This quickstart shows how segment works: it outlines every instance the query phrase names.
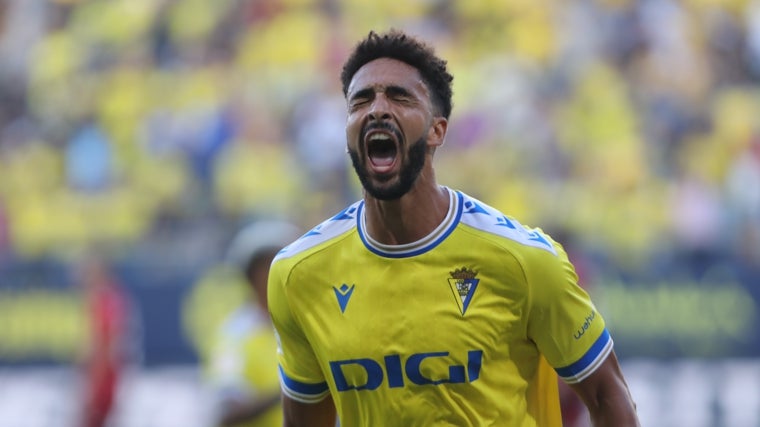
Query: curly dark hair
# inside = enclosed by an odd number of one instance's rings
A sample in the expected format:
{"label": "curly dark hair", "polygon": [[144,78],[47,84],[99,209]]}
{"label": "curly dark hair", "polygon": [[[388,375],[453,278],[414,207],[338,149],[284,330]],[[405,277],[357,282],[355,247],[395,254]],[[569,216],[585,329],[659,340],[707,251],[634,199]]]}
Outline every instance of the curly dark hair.
{"label": "curly dark hair", "polygon": [[383,58],[392,58],[403,62],[417,69],[431,93],[431,100],[434,106],[438,109],[437,113],[448,119],[452,109],[452,86],[453,76],[447,71],[447,62],[437,56],[432,48],[425,43],[416,38],[398,30],[393,29],[386,33],[379,34],[371,30],[367,37],[358,43],[344,65],[340,76],[344,96],[347,95],[348,87],[355,73],[364,65],[376,59]]}

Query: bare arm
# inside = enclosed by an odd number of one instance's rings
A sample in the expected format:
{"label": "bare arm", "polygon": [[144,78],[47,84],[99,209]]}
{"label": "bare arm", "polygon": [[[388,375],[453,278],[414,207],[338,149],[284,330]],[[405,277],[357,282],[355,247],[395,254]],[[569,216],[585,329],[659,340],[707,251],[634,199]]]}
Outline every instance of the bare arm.
{"label": "bare arm", "polygon": [[577,393],[584,402],[589,411],[593,426],[598,427],[640,427],[636,412],[636,408],[629,391],[618,362],[616,355],[612,352],[597,370],[587,378],[579,383],[569,385]]}
{"label": "bare arm", "polygon": [[282,397],[283,403],[284,427],[334,427],[336,424],[336,411],[331,395],[327,397],[318,403],[310,404],[299,402],[284,395]]}

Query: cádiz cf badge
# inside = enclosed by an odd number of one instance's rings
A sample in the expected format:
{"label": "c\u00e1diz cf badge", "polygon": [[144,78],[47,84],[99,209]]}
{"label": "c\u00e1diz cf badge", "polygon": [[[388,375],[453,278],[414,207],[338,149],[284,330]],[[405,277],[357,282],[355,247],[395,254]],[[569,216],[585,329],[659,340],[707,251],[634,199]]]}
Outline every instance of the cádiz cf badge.
{"label": "c\u00e1diz cf badge", "polygon": [[465,313],[471,301],[477,287],[479,279],[476,280],[477,272],[464,267],[460,269],[456,269],[452,272],[450,272],[451,276],[448,280],[449,284],[458,306],[463,316]]}

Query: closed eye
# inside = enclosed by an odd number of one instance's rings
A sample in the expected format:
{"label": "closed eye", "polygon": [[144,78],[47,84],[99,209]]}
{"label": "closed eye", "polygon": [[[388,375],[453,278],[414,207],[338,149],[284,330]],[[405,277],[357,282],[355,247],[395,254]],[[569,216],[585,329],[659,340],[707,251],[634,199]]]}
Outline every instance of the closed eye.
{"label": "closed eye", "polygon": [[407,100],[412,98],[412,95],[409,91],[402,87],[396,86],[389,86],[385,91],[386,95],[391,99],[398,100]]}
{"label": "closed eye", "polygon": [[349,100],[349,106],[353,108],[354,107],[359,106],[371,100],[374,94],[373,89],[367,88],[369,89],[363,89],[356,92]]}
{"label": "closed eye", "polygon": [[[372,101],[375,96],[375,91],[371,88],[367,88],[356,91],[349,99],[349,108],[353,110],[367,103]],[[384,89],[384,94],[389,100],[400,102],[406,102],[412,100],[414,97],[412,93],[403,87],[397,86],[389,86]]]}

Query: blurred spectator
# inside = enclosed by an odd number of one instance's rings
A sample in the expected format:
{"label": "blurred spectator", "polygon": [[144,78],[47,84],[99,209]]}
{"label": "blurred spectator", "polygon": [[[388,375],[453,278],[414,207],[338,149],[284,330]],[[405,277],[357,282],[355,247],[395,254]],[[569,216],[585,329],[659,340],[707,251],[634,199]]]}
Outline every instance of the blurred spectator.
{"label": "blurred spectator", "polygon": [[304,95],[303,99],[296,108],[290,122],[295,143],[296,155],[308,174],[309,193],[334,194],[329,206],[341,206],[346,202],[354,200],[356,196],[349,184],[347,172],[348,163],[345,153],[344,121],[346,105],[343,97],[335,94],[340,94],[340,88],[334,90],[324,89]]}
{"label": "blurred spectator", "polygon": [[753,137],[745,149],[741,151],[730,165],[726,179],[726,190],[729,210],[733,221],[735,245],[741,258],[756,265],[760,265],[760,184],[760,134]]}
{"label": "blurred spectator", "polygon": [[747,60],[749,69],[755,80],[760,79],[760,2],[753,1],[748,4],[745,18],[747,30],[746,40],[747,46]]}
{"label": "blurred spectator", "polygon": [[721,246],[720,238],[724,225],[721,209],[721,202],[717,189],[711,184],[694,172],[685,172],[675,184],[670,209],[672,215],[675,249],[679,264],[694,277],[701,277],[704,271],[712,267],[720,260]]}
{"label": "blurred spectator", "polygon": [[107,190],[113,178],[113,164],[111,144],[102,131],[94,122],[88,122],[83,125],[73,136],[69,142],[66,151],[66,171],[69,185],[75,190],[85,192],[98,192]]}
{"label": "blurred spectator", "polygon": [[217,339],[209,360],[209,379],[216,397],[217,426],[277,427],[282,425],[279,381],[277,373],[276,343],[267,308],[267,283],[270,264],[277,252],[299,236],[298,227],[282,221],[263,220],[248,225],[239,231],[229,246],[228,260],[241,274],[247,288],[247,299],[226,319],[218,333]]}
{"label": "blurred spectator", "polygon": [[11,251],[10,249],[11,245],[9,231],[9,226],[7,213],[1,197],[0,197],[0,265],[2,265],[5,261],[10,259],[11,255]]}

